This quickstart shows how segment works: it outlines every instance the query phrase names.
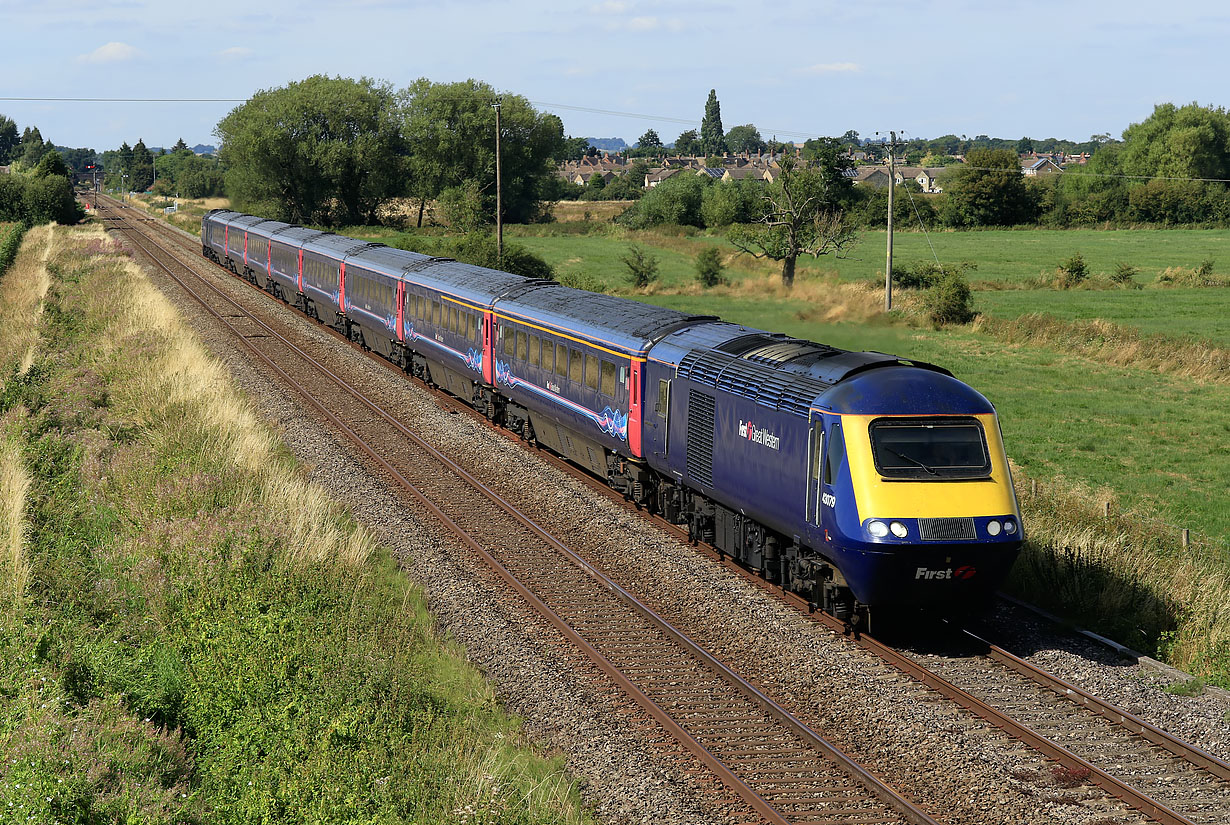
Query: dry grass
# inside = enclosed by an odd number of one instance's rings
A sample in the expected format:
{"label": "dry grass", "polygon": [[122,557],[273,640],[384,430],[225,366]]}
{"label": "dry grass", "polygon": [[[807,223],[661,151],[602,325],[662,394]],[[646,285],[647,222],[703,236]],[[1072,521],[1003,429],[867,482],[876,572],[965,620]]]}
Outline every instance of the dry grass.
{"label": "dry grass", "polygon": [[122,296],[112,323],[99,348],[118,352],[127,341],[144,340],[142,364],[134,365],[132,381],[115,389],[115,403],[148,431],[187,431],[205,439],[207,453],[221,457],[243,475],[252,477],[251,502],[266,514],[267,521],[280,536],[288,560],[339,564],[350,569],[361,566],[372,552],[373,542],[368,532],[355,525],[321,488],[308,482],[286,459],[279,439],[264,424],[249,402],[234,393],[227,370],[199,344],[182,322],[173,306],[148,280],[138,265],[125,260],[119,268],[122,285],[110,292]]}
{"label": "dry grass", "polygon": [[555,202],[550,208],[550,213],[557,222],[572,222],[589,220],[599,222],[608,222],[619,216],[632,205],[635,201],[575,201],[568,200]]}
{"label": "dry grass", "polygon": [[27,232],[20,251],[11,268],[0,282],[0,357],[4,361],[0,365],[6,373],[16,367],[19,372],[25,373],[33,363],[38,339],[37,319],[50,284],[50,276],[46,265],[57,248],[57,236],[52,226],[48,225],[35,228]]}
{"label": "dry grass", "polygon": [[1200,382],[1222,384],[1230,383],[1230,350],[1202,342],[1156,335],[1142,336],[1137,330],[1100,319],[1085,321],[1065,321],[1046,314],[1030,313],[1011,320],[980,316],[974,323],[975,330],[984,332],[1010,344],[1020,343],[1053,345],[1114,365],[1148,369],[1190,378]]}
{"label": "dry grass", "polygon": [[28,527],[25,518],[25,505],[30,486],[30,479],[23,464],[21,446],[10,440],[0,448],[0,530],[3,536],[4,547],[0,551],[0,579],[4,584],[9,604],[19,604],[24,596],[30,573],[29,564],[25,554],[25,546]]}

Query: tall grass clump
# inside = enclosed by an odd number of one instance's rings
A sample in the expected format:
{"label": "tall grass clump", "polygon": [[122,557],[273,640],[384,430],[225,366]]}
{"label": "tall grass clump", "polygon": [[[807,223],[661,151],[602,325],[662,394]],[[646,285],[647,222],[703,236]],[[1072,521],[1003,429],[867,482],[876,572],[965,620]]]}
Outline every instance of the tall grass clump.
{"label": "tall grass clump", "polygon": [[0,242],[0,276],[5,273],[15,260],[23,239],[24,235],[28,228],[24,223],[16,223],[11,226]]}
{"label": "tall grass clump", "polygon": [[1044,488],[1023,490],[1020,497],[1028,541],[1013,571],[1009,587],[1029,601],[1052,610],[1131,647],[1152,654],[1213,684],[1230,687],[1230,575],[1218,546],[1196,543],[1184,549],[1173,530],[1165,532],[1148,520],[1130,514],[1106,519],[1098,494],[1048,483]]}
{"label": "tall grass clump", "polygon": [[1133,328],[1100,319],[1067,321],[1045,313],[1028,313],[1013,319],[1002,319],[980,314],[974,328],[1010,344],[1052,345],[1064,351],[1075,352],[1106,363],[1182,376],[1204,382],[1222,384],[1230,383],[1230,350],[1204,341],[1160,335],[1146,335]]}
{"label": "tall grass clump", "polygon": [[[29,484],[9,480],[7,459],[0,454],[0,507],[9,536],[22,535],[26,597],[0,621],[0,810],[22,810],[22,821],[125,822],[443,822],[467,810],[473,822],[570,823],[585,821],[561,764],[525,751],[520,727],[502,712],[491,689],[438,634],[420,595],[389,554],[301,469],[248,402],[234,392],[225,369],[202,349],[168,303],[125,256],[109,253],[101,230],[60,230],[46,264],[51,282],[37,327],[46,344],[25,378],[7,382],[0,421],[22,459]],[[0,593],[13,587],[5,549]],[[25,489],[20,517],[8,493]]]}
{"label": "tall grass clump", "polygon": [[0,583],[7,605],[0,604],[0,609],[18,605],[25,594],[30,572],[25,550],[27,527],[25,516],[26,497],[29,491],[30,479],[25,469],[20,446],[11,441],[0,446],[0,532],[3,537],[3,546],[0,550]]}

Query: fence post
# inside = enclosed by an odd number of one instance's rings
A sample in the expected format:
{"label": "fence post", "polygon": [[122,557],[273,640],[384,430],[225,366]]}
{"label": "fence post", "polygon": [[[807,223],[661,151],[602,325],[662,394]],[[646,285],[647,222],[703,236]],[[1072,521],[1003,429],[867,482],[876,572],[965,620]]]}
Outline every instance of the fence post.
{"label": "fence post", "polygon": [[1185,528],[1182,531],[1182,547],[1186,549],[1190,546],[1190,533],[1189,529]]}
{"label": "fence post", "polygon": [[1103,507],[1104,518],[1109,519],[1110,515],[1110,501],[1105,501]]}

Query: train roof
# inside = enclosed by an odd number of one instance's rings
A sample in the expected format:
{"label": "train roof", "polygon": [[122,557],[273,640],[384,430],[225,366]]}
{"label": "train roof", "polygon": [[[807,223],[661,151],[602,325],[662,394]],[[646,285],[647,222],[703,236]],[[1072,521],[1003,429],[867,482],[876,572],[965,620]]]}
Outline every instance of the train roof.
{"label": "train roof", "polygon": [[[679,329],[654,347],[651,353],[654,359],[675,367],[677,375],[731,393],[744,396],[768,407],[805,415],[811,407],[831,402],[826,396],[833,387],[858,374],[876,368],[895,366],[917,367],[920,371],[950,376],[945,370],[926,363],[905,361],[895,356],[876,352],[853,352],[784,335],[720,321]],[[845,403],[852,403],[854,396],[840,396]]]}
{"label": "train roof", "polygon": [[301,247],[304,251],[322,255],[338,260],[342,260],[360,250],[373,245],[369,242],[359,240],[345,236],[337,235],[333,233],[323,232],[318,235],[305,239],[302,243]]}
{"label": "train roof", "polygon": [[693,315],[628,299],[547,283],[500,300],[495,307],[496,312],[531,323],[543,324],[625,351],[637,354],[644,354],[653,343],[676,329],[701,321],[711,320],[713,316]]}
{"label": "train roof", "polygon": [[464,263],[448,258],[428,258],[420,267],[409,270],[406,277],[422,287],[464,300],[487,309],[503,297],[552,282]]}
{"label": "train roof", "polygon": [[346,260],[348,269],[355,266],[383,274],[393,279],[401,279],[408,269],[420,266],[432,259],[428,256],[379,244],[365,247],[349,256]]}

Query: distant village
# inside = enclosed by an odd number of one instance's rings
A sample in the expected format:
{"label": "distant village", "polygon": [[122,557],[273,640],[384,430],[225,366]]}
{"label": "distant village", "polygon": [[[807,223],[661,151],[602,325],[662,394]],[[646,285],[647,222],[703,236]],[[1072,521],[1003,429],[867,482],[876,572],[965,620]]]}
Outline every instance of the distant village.
{"label": "distant village", "polygon": [[[781,161],[790,151],[724,154],[721,166],[708,165],[715,159],[701,156],[681,156],[653,158],[634,158],[622,153],[601,151],[594,155],[563,163],[557,167],[557,174],[570,183],[585,186],[597,175],[606,184],[629,173],[637,163],[650,164],[641,186],[649,190],[674,175],[693,174],[728,182],[751,178],[773,182],[781,172]],[[847,152],[851,165],[848,174],[856,185],[884,188],[888,185],[890,173],[889,159],[877,160],[864,151],[855,149]],[[1069,165],[1083,165],[1089,161],[1090,154],[1040,153],[1032,152],[1019,155],[1022,175],[1030,177],[1060,173]],[[925,194],[942,192],[941,175],[951,167],[945,166],[924,167],[907,165],[904,158],[897,157],[891,167],[897,185],[914,180]],[[802,164],[802,144],[792,147],[796,158]],[[949,158],[956,163],[964,163],[964,156],[956,155]]]}

